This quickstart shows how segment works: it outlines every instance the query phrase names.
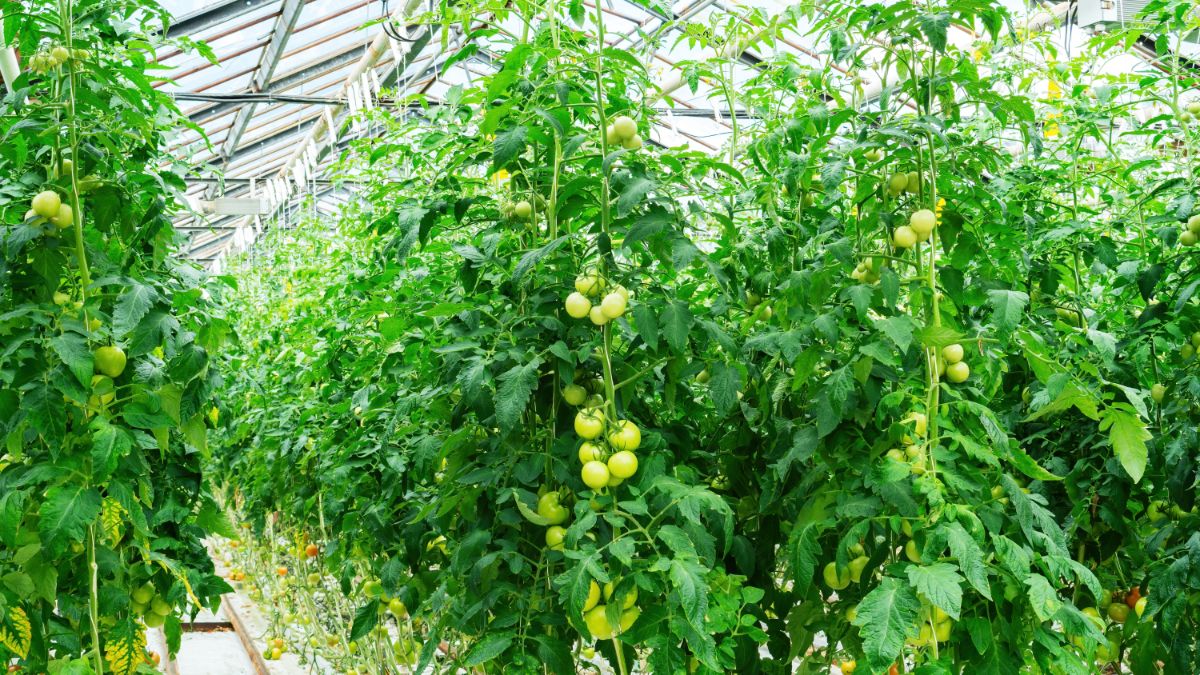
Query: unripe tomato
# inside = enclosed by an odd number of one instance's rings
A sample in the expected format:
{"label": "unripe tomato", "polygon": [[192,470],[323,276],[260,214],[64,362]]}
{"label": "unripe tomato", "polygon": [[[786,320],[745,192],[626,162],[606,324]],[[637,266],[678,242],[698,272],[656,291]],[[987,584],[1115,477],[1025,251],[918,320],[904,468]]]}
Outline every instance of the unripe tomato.
{"label": "unripe tomato", "polygon": [[604,314],[600,305],[593,305],[589,311],[588,317],[595,326],[602,326],[606,324],[610,321],[610,318]]}
{"label": "unripe tomato", "polygon": [[603,278],[595,271],[579,274],[574,283],[576,291],[586,296],[594,296],[604,289],[605,284]]}
{"label": "unripe tomato", "polygon": [[906,174],[902,173],[894,173],[888,180],[888,191],[894,195],[897,195],[904,191],[907,186],[908,178]]}
{"label": "unripe tomato", "polygon": [[615,118],[612,123],[612,127],[618,139],[623,141],[634,137],[637,133],[637,126],[635,121],[630,116],[622,115]]}
{"label": "unripe tomato", "polygon": [[1134,611],[1138,618],[1142,617],[1145,611],[1149,599],[1145,597],[1141,597],[1135,602]]}
{"label": "unripe tomato", "polygon": [[906,177],[906,183],[905,190],[910,193],[917,193],[920,187],[921,179],[917,171],[909,171]]}
{"label": "unripe tomato", "polygon": [[559,494],[556,492],[548,492],[540,497],[538,501],[537,510],[538,515],[544,518],[552,525],[557,525],[565,521],[569,514],[568,510],[559,503]]}
{"label": "unripe tomato", "polygon": [[1166,387],[1159,383],[1155,383],[1151,389],[1151,398],[1157,403],[1161,403],[1165,397]]}
{"label": "unripe tomato", "polygon": [[1185,230],[1180,234],[1179,241],[1183,246],[1194,246],[1198,240],[1197,234],[1189,230]]}
{"label": "unripe tomato", "polygon": [[63,203],[59,206],[57,213],[50,218],[50,222],[55,225],[60,229],[65,229],[75,224],[74,213],[72,208],[69,204]]}
{"label": "unripe tomato", "polygon": [[31,202],[31,209],[37,215],[49,219],[57,216],[61,205],[61,199],[57,192],[50,190],[46,190],[36,195]]}
{"label": "unripe tomato", "polygon": [[625,313],[627,305],[627,298],[620,293],[615,291],[606,295],[600,305],[602,313],[610,320],[618,318]]}
{"label": "unripe tomato", "polygon": [[582,294],[577,291],[569,294],[565,301],[565,308],[569,316],[576,319],[581,319],[588,316],[592,308],[592,303]]}
{"label": "unripe tomato", "polygon": [[1130,607],[1121,603],[1113,603],[1108,606],[1107,611],[1109,618],[1118,623],[1124,623],[1128,618]]}
{"label": "unripe tomato", "polygon": [[545,544],[552,550],[563,550],[563,544],[566,534],[566,529],[558,525],[554,525],[546,529],[545,536]]}
{"label": "unripe tomato", "polygon": [[579,448],[578,453],[578,457],[581,463],[585,464],[590,461],[600,461],[604,455],[603,449],[598,445],[589,441],[585,441]]}
{"label": "unripe tomato", "polygon": [[[630,589],[628,593],[624,597],[622,603],[622,609],[630,609],[635,603],[638,596],[638,590],[636,586]],[[611,599],[616,585],[612,582],[607,582],[603,588],[603,596],[606,603]]]}
{"label": "unripe tomato", "polygon": [[529,218],[532,214],[532,204],[527,200],[521,200],[516,203],[513,208],[513,213],[518,219],[525,220]]}
{"label": "unripe tomato", "polygon": [[641,149],[643,146],[643,140],[641,136],[636,134],[630,138],[626,139],[621,142],[621,147],[630,151],[635,151]]}
{"label": "unripe tomato", "polygon": [[618,135],[612,124],[611,124],[606,127],[606,141],[609,146],[619,145],[622,139]]}
{"label": "unripe tomato", "polygon": [[123,373],[127,363],[126,355],[120,347],[106,345],[95,350],[94,355],[94,361],[95,369],[100,373],[114,379],[118,377]]}
{"label": "unripe tomato", "polygon": [[619,621],[619,628],[622,633],[629,630],[639,617],[640,615],[640,609],[635,607],[624,610],[621,615]]}
{"label": "unripe tomato", "polygon": [[907,225],[898,226],[894,231],[892,240],[895,247],[899,249],[907,249],[915,245],[918,240],[917,234]]}
{"label": "unripe tomato", "polygon": [[833,590],[841,590],[845,588],[849,585],[851,579],[850,570],[845,568],[839,569],[835,561],[827,564],[823,569],[823,578],[826,584]]}
{"label": "unripe tomato", "polygon": [[624,479],[632,477],[635,474],[638,467],[638,461],[636,455],[629,451],[622,450],[614,454],[608,459],[607,466],[611,475],[617,478]]}
{"label": "unripe tomato", "polygon": [[586,485],[594,490],[598,490],[607,486],[609,482],[610,476],[609,470],[604,463],[597,461],[591,461],[582,466],[581,476],[583,481]]}
{"label": "unripe tomato", "polygon": [[869,558],[863,554],[850,561],[848,566],[850,578],[853,583],[860,583],[863,570],[869,562]]}
{"label": "unripe tomato", "polygon": [[[586,399],[588,394],[585,388],[577,384],[569,384],[562,388],[562,395],[564,399],[569,405],[576,406],[582,405]],[[583,300],[586,302],[586,298]]]}
{"label": "unripe tomato", "polygon": [[953,383],[961,383],[967,380],[970,374],[970,367],[964,362],[960,361],[946,366],[946,376],[949,381]]}
{"label": "unripe tomato", "polygon": [[709,382],[711,375],[707,368],[705,368],[696,375],[695,379],[698,384],[705,384]]}
{"label": "unripe tomato", "polygon": [[578,435],[586,440],[592,440],[600,436],[604,428],[604,422],[602,417],[596,412],[590,409],[586,409],[578,412],[575,417],[574,424],[574,430]]}
{"label": "unripe tomato", "polygon": [[947,619],[946,621],[935,623],[934,636],[938,642],[947,642],[950,638],[953,622]]}
{"label": "unripe tomato", "polygon": [[632,451],[637,449],[640,445],[641,437],[640,429],[632,422],[628,420],[622,420],[617,422],[608,434],[608,442],[616,450]]}
{"label": "unripe tomato", "polygon": [[606,615],[606,605],[598,605],[584,613],[584,620],[588,630],[595,639],[602,640],[612,639],[614,633],[613,628]]}
{"label": "unripe tomato", "polygon": [[914,540],[910,539],[905,545],[904,550],[906,557],[912,562],[920,564],[922,561],[920,552]]}
{"label": "unripe tomato", "polygon": [[588,594],[583,607],[583,611],[586,612],[597,606],[601,596],[601,590],[598,584],[593,579],[589,584]]}
{"label": "unripe tomato", "polygon": [[936,217],[933,211],[928,209],[922,209],[913,213],[910,217],[909,227],[917,234],[919,239],[923,241],[929,237],[936,225]]}
{"label": "unripe tomato", "polygon": [[913,413],[912,417],[914,424],[914,430],[917,435],[922,437],[925,436],[927,429],[927,418],[925,414],[921,413]]}
{"label": "unripe tomato", "polygon": [[941,355],[947,364],[953,364],[962,361],[964,354],[964,350],[961,344],[955,343],[944,347],[941,351]]}

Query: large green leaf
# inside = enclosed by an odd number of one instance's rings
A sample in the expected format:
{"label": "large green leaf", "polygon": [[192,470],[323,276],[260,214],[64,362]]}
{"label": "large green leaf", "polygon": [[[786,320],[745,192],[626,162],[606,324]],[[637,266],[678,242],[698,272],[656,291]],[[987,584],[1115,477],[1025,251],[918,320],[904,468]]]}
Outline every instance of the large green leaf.
{"label": "large green leaf", "polygon": [[39,510],[38,528],[44,546],[54,554],[60,554],[71,542],[82,542],[88,526],[94,523],[100,512],[102,498],[96,489],[79,486],[60,486],[49,488]]}

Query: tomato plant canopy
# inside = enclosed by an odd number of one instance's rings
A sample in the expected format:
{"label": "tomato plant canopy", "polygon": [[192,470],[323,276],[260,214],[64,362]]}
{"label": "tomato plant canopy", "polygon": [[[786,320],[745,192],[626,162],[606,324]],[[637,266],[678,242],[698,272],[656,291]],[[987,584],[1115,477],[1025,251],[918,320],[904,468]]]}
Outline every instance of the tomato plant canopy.
{"label": "tomato plant canopy", "polygon": [[402,2],[31,0],[2,7],[16,73],[5,73],[0,310],[0,660],[35,672],[134,673],[154,667],[145,631],[160,628],[178,652],[183,619],[235,588],[270,611],[262,658],[297,656],[328,672],[667,673],[1152,673],[1192,675],[1200,670],[1200,510],[1197,506],[1200,192],[1200,11],[1191,0],[1047,3],[978,0],[691,3],[472,0],[442,5]]}

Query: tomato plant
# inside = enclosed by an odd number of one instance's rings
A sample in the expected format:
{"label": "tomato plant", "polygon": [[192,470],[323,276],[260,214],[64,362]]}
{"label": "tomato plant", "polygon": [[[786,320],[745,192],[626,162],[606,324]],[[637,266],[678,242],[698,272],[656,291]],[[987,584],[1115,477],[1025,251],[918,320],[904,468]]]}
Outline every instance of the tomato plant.
{"label": "tomato plant", "polygon": [[0,657],[15,672],[131,673],[158,661],[146,649],[145,627],[163,627],[172,653],[180,648],[180,615],[215,603],[228,586],[217,577],[201,541],[207,530],[233,533],[201,474],[207,446],[205,415],[216,379],[208,358],[222,341],[223,322],[206,298],[204,277],[192,266],[172,259],[177,237],[168,218],[184,185],[183,172],[165,157],[165,129],[181,119],[171,99],[153,88],[145,48],[160,41],[154,35],[168,17],[155,3],[126,0],[4,3],[4,34],[26,59],[29,69],[10,83],[0,107],[0,169],[4,174],[0,212],[0,332],[4,337],[0,371]]}
{"label": "tomato plant", "polygon": [[[1146,31],[1166,44],[1200,25],[1188,2],[1154,0],[1139,25],[1097,36],[1069,57],[995,3],[949,0],[930,3],[802,3],[774,15],[748,8],[684,24],[682,40],[718,56],[679,62],[684,84],[730,110],[727,143],[712,154],[663,144],[648,45],[628,50],[604,44],[606,13],[580,3],[529,10],[480,2],[446,10],[449,23],[496,11],[523,29],[481,28],[497,50],[495,74],[455,87],[417,119],[364,111],[380,137],[351,142],[334,171],[361,189],[334,229],[316,219],[276,233],[232,270],[240,284],[221,293],[239,340],[224,356],[223,417],[213,469],[232,507],[273,536],[320,538],[324,565],[356,608],[347,641],[394,642],[386,661],[503,672],[570,672],[599,658],[625,672],[830,672],[1085,673],[1124,667],[1134,672],[1195,673],[1199,635],[1195,440],[1197,328],[1195,127],[1182,123],[1197,76],[1178,59],[1136,80],[1100,68]],[[829,49],[817,65],[781,51],[743,73],[728,54],[801,33]],[[384,598],[402,601],[406,616],[386,617]],[[1147,101],[1169,112],[1145,120]]]}

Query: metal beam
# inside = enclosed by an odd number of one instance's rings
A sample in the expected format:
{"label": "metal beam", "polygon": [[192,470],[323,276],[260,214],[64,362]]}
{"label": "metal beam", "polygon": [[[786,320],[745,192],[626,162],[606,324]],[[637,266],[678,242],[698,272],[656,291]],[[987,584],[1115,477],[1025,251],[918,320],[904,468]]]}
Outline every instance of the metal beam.
{"label": "metal beam", "polygon": [[[362,58],[366,46],[357,44],[349,49],[320,62],[270,83],[269,88],[259,94],[273,94],[282,93],[314,78],[326,75]],[[241,101],[232,100],[218,103],[190,114],[191,121],[199,123],[203,120],[218,117],[245,104]]]}
{"label": "metal beam", "polygon": [[[250,91],[257,93],[264,91],[269,84],[279,63],[305,5],[305,0],[284,0],[271,36],[267,44],[263,49],[250,84]],[[243,135],[257,107],[257,103],[250,103],[239,110],[235,117],[230,130],[219,151],[219,160],[223,165],[236,152]]]}
{"label": "metal beam", "polygon": [[278,0],[226,0],[214,6],[205,10],[187,15],[168,27],[167,36],[173,38],[188,35],[194,35],[237,18],[255,10],[273,3]]}

